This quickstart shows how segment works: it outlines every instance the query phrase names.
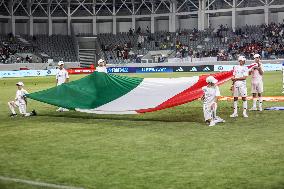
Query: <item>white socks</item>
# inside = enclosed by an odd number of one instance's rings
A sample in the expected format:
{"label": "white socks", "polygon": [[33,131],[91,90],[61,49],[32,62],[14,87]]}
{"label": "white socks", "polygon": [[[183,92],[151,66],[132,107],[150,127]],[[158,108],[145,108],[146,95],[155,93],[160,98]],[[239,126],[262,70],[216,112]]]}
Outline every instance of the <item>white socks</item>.
{"label": "white socks", "polygon": [[256,98],[253,98],[253,108],[256,108],[257,100]]}
{"label": "white socks", "polygon": [[259,108],[262,108],[262,101],[263,101],[262,97],[259,97]]}
{"label": "white socks", "polygon": [[[257,106],[257,98],[253,98],[253,104],[252,109],[258,109],[256,108]],[[262,104],[263,100],[262,97],[260,97],[258,98],[259,104],[259,109],[262,109]]]}
{"label": "white socks", "polygon": [[215,119],[217,115],[216,116],[217,108],[217,103],[214,102],[214,105],[212,111],[213,116],[212,114],[213,118],[214,119]]}
{"label": "white socks", "polygon": [[246,112],[247,110],[247,100],[243,101],[243,112]]}
{"label": "white socks", "polygon": [[234,114],[237,114],[238,110],[238,101],[234,101],[233,108],[234,106]]}

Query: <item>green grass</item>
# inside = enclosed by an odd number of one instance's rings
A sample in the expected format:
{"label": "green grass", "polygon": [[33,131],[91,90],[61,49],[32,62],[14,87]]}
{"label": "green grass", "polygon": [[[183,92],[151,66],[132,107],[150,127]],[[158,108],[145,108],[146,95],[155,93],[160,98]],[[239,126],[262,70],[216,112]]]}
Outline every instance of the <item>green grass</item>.
{"label": "green grass", "polygon": [[[57,113],[55,107],[35,101],[29,100],[29,109],[35,108],[39,112],[39,116],[24,118],[20,117],[12,118],[8,117],[7,101],[14,98],[16,89],[15,83],[20,80],[24,81],[29,92],[45,89],[55,85],[53,77],[39,78],[0,79],[0,175],[10,177],[64,185],[88,188],[109,189],[187,189],[191,188],[210,189],[234,188],[271,189],[279,189],[284,188],[284,112],[278,111],[250,112],[247,119],[240,117],[236,119],[228,118],[232,111],[232,102],[219,102],[219,115],[228,122],[214,127],[207,127],[204,123],[202,111],[202,103],[197,101],[169,109],[140,115],[96,115],[74,112]],[[265,77],[265,96],[281,96],[282,88],[282,72],[266,72]],[[0,181],[0,189],[12,188],[21,189],[38,188],[32,186],[4,181]],[[192,73],[177,73],[175,74],[148,74],[130,75],[141,77],[175,77],[192,76]],[[221,87],[221,94],[230,95],[230,81]],[[264,106],[284,106],[284,103],[270,102],[264,102]],[[83,76],[72,76],[72,81]]]}

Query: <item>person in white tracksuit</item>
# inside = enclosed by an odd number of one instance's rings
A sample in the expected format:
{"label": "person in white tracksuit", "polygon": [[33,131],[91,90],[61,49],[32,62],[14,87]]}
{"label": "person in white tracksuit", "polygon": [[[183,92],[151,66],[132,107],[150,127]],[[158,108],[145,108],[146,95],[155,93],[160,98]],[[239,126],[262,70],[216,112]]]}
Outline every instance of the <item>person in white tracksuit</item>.
{"label": "person in white tracksuit", "polygon": [[[59,69],[56,75],[56,85],[58,86],[63,84],[64,83],[68,83],[69,81],[69,76],[68,72],[64,69],[64,63],[63,61],[59,61],[58,63]],[[69,111],[69,110],[65,108],[60,107],[55,111],[61,112],[65,111]]]}
{"label": "person in white tracksuit", "polygon": [[8,102],[8,104],[9,108],[12,113],[11,113],[10,117],[14,117],[18,115],[17,114],[15,110],[15,108],[19,107],[19,113],[23,116],[34,116],[36,115],[36,111],[34,109],[31,113],[27,113],[27,104],[26,95],[29,93],[23,88],[25,83],[21,82],[16,83],[16,84],[18,88],[18,91],[17,89],[15,100],[11,101]]}
{"label": "person in white tracksuit", "polygon": [[216,86],[216,83],[219,81],[212,76],[210,76],[206,78],[206,81],[208,85],[203,87],[202,89],[204,93],[204,94],[202,98],[203,102],[203,110],[205,122],[209,124],[209,126],[213,126],[217,123],[224,122],[226,121],[222,119],[216,115],[217,109],[217,102],[218,98],[220,95],[220,91],[218,86]]}
{"label": "person in white tracksuit", "polygon": [[253,105],[251,109],[249,110],[254,111],[258,110],[257,109],[257,97],[258,95],[259,105],[259,111],[262,111],[262,104],[263,82],[263,76],[264,70],[262,65],[260,61],[260,57],[259,53],[254,55],[255,63],[258,65],[251,68],[252,69],[248,72],[252,75],[251,86],[251,91],[253,98]]}
{"label": "person in white tracksuit", "polygon": [[98,66],[96,68],[97,73],[98,72],[102,72],[107,73],[106,63],[105,60],[101,59],[98,61]]}
{"label": "person in white tracksuit", "polygon": [[234,110],[233,114],[229,116],[232,117],[238,117],[238,97],[241,96],[243,101],[243,117],[248,117],[247,112],[247,93],[246,78],[248,77],[249,73],[248,67],[244,66],[246,59],[244,56],[240,56],[238,59],[239,63],[239,65],[235,66],[233,72],[233,77],[232,79],[233,83],[232,87],[234,99],[234,105],[233,103]]}

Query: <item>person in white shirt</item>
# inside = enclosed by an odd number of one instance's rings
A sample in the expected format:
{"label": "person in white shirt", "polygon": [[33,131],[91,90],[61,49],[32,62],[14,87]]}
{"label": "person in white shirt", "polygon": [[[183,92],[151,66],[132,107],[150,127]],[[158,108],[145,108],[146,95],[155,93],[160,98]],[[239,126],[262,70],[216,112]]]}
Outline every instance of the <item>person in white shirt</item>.
{"label": "person in white shirt", "polygon": [[252,111],[256,111],[257,109],[257,97],[258,95],[259,105],[259,111],[262,111],[262,102],[263,84],[263,76],[264,70],[262,65],[260,61],[260,56],[259,54],[255,54],[254,56],[255,62],[258,65],[253,67],[252,67],[249,73],[252,75],[251,86],[251,90],[253,98],[253,105],[251,109],[250,110]]}
{"label": "person in white shirt", "polygon": [[232,117],[238,117],[238,97],[241,96],[243,101],[243,117],[248,117],[247,112],[247,93],[246,78],[248,77],[249,73],[248,67],[244,66],[246,59],[244,56],[239,56],[238,61],[239,61],[239,65],[235,66],[233,72],[233,77],[232,79],[233,83],[232,87],[234,99],[234,105],[233,103],[234,110],[233,114],[229,116]]}
{"label": "person in white shirt", "polygon": [[16,91],[16,96],[14,101],[9,101],[8,103],[9,109],[10,109],[12,113],[11,113],[10,117],[14,117],[18,115],[17,114],[15,110],[15,108],[19,107],[19,113],[23,116],[35,116],[37,114],[35,110],[34,109],[31,113],[27,113],[27,104],[26,95],[29,93],[23,88],[24,84],[23,82],[18,82],[16,84],[18,88],[17,93]]}
{"label": "person in white shirt", "polygon": [[[56,74],[56,85],[58,86],[63,84],[64,83],[68,83],[69,81],[69,76],[68,72],[64,69],[64,63],[63,61],[59,61],[58,64],[59,68],[57,73]],[[69,111],[70,110],[60,107],[55,111],[61,112],[65,111]]]}
{"label": "person in white shirt", "polygon": [[105,60],[101,59],[98,61],[98,66],[96,68],[97,73],[98,72],[102,72],[107,73],[107,69]]}
{"label": "person in white shirt", "polygon": [[217,123],[224,122],[226,121],[222,119],[216,115],[217,109],[217,102],[218,98],[220,95],[220,91],[218,86],[216,86],[216,83],[219,81],[212,76],[210,76],[206,78],[206,81],[208,85],[203,87],[202,89],[204,93],[204,94],[202,98],[203,102],[203,110],[205,122],[209,124],[209,126],[213,126]]}
{"label": "person in white shirt", "polygon": [[61,84],[69,82],[69,77],[68,73],[64,68],[64,63],[63,61],[59,61],[58,64],[59,68],[57,73],[56,74],[56,82],[57,86],[61,85]]}

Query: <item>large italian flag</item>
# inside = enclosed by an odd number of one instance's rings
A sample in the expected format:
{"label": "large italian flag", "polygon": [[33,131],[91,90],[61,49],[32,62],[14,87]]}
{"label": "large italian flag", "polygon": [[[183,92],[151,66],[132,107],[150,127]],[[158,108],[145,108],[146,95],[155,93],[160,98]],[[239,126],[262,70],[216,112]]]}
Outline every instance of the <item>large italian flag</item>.
{"label": "large italian flag", "polygon": [[[28,97],[29,98],[53,105],[87,113],[106,114],[133,114],[150,112],[168,108],[186,103],[200,98],[203,94],[202,87],[206,85],[206,79],[209,75],[196,76],[192,77],[170,78],[139,78],[95,72],[94,73],[78,80],[45,90],[29,94]],[[218,86],[232,77],[232,71],[212,74],[219,81]]]}

